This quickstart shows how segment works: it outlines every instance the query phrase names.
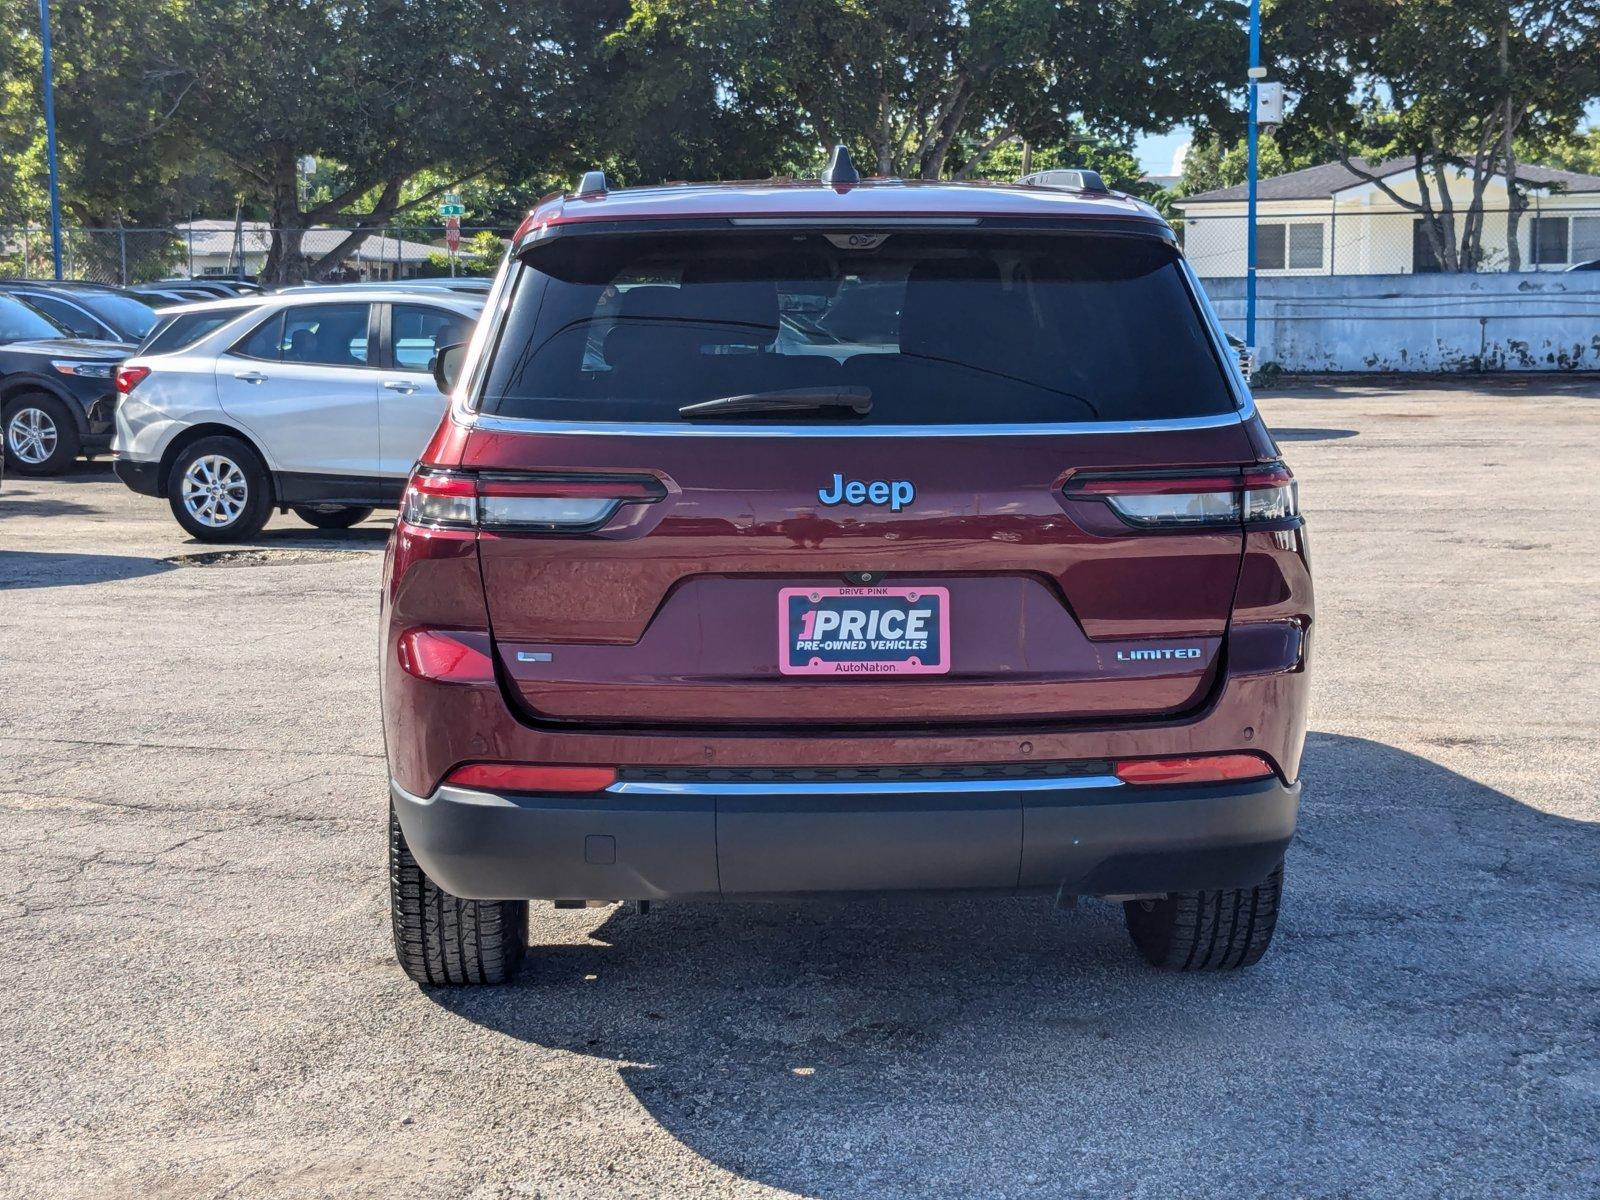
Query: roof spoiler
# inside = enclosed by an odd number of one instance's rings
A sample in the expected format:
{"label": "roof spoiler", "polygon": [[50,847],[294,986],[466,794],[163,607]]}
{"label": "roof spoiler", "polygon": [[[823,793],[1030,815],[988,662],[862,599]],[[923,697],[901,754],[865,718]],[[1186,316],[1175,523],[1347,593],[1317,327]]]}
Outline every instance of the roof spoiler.
{"label": "roof spoiler", "polygon": [[1053,169],[1031,173],[1018,179],[1018,184],[1073,190],[1082,192],[1109,195],[1110,191],[1098,172],[1090,169],[1073,168],[1069,169]]}

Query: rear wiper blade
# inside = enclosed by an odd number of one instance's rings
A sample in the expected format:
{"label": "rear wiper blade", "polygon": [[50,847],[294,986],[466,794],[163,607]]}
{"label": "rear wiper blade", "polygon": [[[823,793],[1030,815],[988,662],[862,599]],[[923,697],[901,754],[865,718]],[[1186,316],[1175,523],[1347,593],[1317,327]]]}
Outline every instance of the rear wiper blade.
{"label": "rear wiper blade", "polygon": [[734,395],[689,404],[679,408],[679,415],[688,418],[750,414],[845,411],[863,417],[872,410],[871,389],[857,385],[823,388],[798,388]]}

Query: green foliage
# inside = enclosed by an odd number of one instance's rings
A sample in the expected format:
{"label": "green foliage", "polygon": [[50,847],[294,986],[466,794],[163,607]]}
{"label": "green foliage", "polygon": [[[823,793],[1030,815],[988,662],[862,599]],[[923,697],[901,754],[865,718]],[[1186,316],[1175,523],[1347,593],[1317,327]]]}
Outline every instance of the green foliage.
{"label": "green foliage", "polygon": [[[459,276],[472,275],[493,275],[505,254],[505,242],[493,231],[481,231],[464,240],[456,257],[454,274]],[[446,251],[430,256],[419,274],[426,277],[439,277],[452,275],[450,257]]]}
{"label": "green foliage", "polygon": [[[1245,183],[1247,178],[1248,146],[1244,137],[1224,148],[1220,139],[1214,138],[1193,141],[1184,154],[1182,176],[1174,192],[1181,197]],[[1312,152],[1287,153],[1276,138],[1265,135],[1258,140],[1258,178],[1268,178],[1313,165],[1320,161]]]}

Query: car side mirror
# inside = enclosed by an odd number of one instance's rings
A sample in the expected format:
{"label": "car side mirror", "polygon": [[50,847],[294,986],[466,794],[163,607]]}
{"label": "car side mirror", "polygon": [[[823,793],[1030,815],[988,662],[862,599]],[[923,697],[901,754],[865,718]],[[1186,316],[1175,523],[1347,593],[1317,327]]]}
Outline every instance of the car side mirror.
{"label": "car side mirror", "polygon": [[439,390],[446,395],[452,392],[460,377],[467,347],[467,343],[458,343],[438,348],[432,361],[432,373]]}

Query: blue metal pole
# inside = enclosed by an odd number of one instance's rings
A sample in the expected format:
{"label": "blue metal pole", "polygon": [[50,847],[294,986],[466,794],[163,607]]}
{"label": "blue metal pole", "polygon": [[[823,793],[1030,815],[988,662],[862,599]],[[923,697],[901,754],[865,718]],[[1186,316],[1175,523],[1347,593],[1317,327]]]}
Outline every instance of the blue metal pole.
{"label": "blue metal pole", "polygon": [[1253,363],[1256,349],[1257,215],[1258,129],[1257,115],[1258,93],[1257,70],[1260,66],[1260,0],[1251,0],[1250,12],[1247,156],[1247,181],[1248,201],[1247,234],[1246,342]]}
{"label": "blue metal pole", "polygon": [[62,241],[58,179],[58,161],[53,94],[53,71],[48,4],[48,0],[39,0],[40,23],[42,44],[42,67],[43,101],[46,129],[49,178],[49,195],[54,279],[63,279],[62,254]]}

